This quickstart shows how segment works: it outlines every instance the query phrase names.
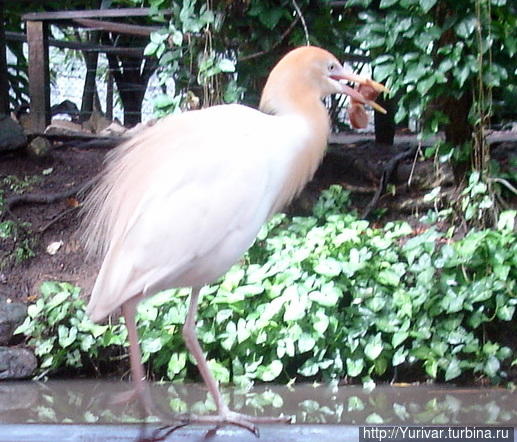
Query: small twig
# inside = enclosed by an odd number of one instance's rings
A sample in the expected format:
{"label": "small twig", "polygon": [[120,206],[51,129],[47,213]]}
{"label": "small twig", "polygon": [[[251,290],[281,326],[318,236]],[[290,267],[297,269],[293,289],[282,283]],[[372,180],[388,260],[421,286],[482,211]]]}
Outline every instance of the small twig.
{"label": "small twig", "polygon": [[293,5],[298,15],[298,16],[301,20],[304,31],[305,36],[306,44],[308,47],[310,45],[310,41],[308,29],[303,15],[296,1],[297,0],[292,0]]}
{"label": "small twig", "polygon": [[240,57],[238,59],[239,62],[245,61],[265,55],[270,52],[278,46],[287,36],[298,22],[301,16],[297,16],[276,42],[267,50],[260,51],[252,54]]}
{"label": "small twig", "polygon": [[72,212],[80,207],[80,205],[76,205],[78,206],[71,207],[66,209],[60,213],[56,216],[54,218],[41,228],[39,229],[39,233],[44,233],[48,228],[68,214]]}
{"label": "small twig", "polygon": [[362,194],[366,194],[375,193],[377,189],[375,188],[377,187],[369,186],[360,186],[354,185],[344,182],[340,182],[339,184],[346,190],[355,193]]}
{"label": "small twig", "polygon": [[418,143],[417,149],[414,156],[410,173],[409,177],[407,182],[408,186],[411,186],[411,183],[414,172],[416,166],[416,162],[418,157],[418,155],[421,150],[422,145],[422,141],[420,139]]}
{"label": "small twig", "polygon": [[516,195],[517,195],[517,189],[513,186],[505,179],[497,177],[495,178],[490,178],[490,181],[493,182],[501,184],[507,188],[509,190]]}
{"label": "small twig", "polygon": [[70,147],[75,149],[98,148],[106,149],[113,148],[117,146],[123,142],[127,140],[127,138],[122,137],[120,138],[102,138],[86,141],[69,142],[63,145],[54,147],[54,149],[62,147]]}

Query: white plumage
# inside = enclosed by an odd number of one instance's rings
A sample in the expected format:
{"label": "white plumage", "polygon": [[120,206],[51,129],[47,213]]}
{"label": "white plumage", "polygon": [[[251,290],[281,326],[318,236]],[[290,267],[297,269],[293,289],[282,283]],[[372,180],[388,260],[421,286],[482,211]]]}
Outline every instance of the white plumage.
{"label": "white plumage", "polygon": [[[314,172],[314,165],[304,173],[303,180],[288,193],[279,195],[277,189],[285,187],[310,136],[307,122],[299,116],[274,117],[241,105],[227,105],[168,117],[151,129],[153,137],[143,133],[111,156],[112,167],[102,179],[114,183],[117,190],[105,195],[111,206],[105,207],[109,224],[109,245],[88,306],[88,312],[94,321],[100,320],[128,299],[143,292],[144,297],[168,288],[200,286],[212,282],[227,271],[251,245],[260,228],[270,215],[295,195]],[[121,174],[118,164],[124,162]],[[143,167],[146,173],[139,173]]]}
{"label": "white plumage", "polygon": [[258,418],[231,412],[223,401],[216,382],[209,369],[195,333],[195,321],[200,288],[224,274],[250,246],[263,223],[292,199],[312,177],[324,154],[330,125],[322,99],[332,93],[347,93],[358,103],[376,104],[339,81],[346,79],[364,84],[365,89],[383,91],[382,85],[354,75],[346,69],[328,52],[313,46],[292,50],[272,70],[263,92],[259,111],[240,105],[225,105],[168,117],[120,146],[111,153],[94,189],[85,201],[84,218],[84,238],[89,254],[100,256],[102,263],[87,309],[93,321],[101,320],[121,305],[129,334],[131,366],[135,389],[148,413],[153,410],[142,367],[134,318],[137,304],[141,298],[169,288],[191,286],[192,294],[183,333],[187,347],[196,360],[200,373],[215,401],[218,412],[216,416],[189,416],[185,421],[221,424],[231,423],[256,431],[253,422],[279,422],[286,418]]}

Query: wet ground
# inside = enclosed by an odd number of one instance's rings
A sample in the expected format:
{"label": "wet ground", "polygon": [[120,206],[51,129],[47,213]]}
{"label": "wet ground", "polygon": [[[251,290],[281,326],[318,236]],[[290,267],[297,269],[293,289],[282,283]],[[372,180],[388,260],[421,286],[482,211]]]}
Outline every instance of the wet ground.
{"label": "wet ground", "polygon": [[[358,441],[360,425],[425,426],[429,425],[470,426],[493,425],[516,428],[517,424],[517,391],[483,388],[464,389],[432,385],[426,386],[379,386],[371,391],[351,386],[340,387],[305,385],[291,387],[279,386],[256,387],[247,392],[225,389],[225,397],[230,406],[237,411],[260,416],[292,415],[293,425],[260,425],[260,442],[269,441]],[[111,398],[131,387],[125,383],[101,381],[73,381],[31,382],[0,382],[0,441],[103,441],[148,440],[159,427],[155,418],[149,418],[144,426],[138,407],[134,405],[112,405]],[[213,404],[202,385],[154,384],[152,388],[154,400],[163,411],[206,413],[213,411]],[[240,428],[226,427],[214,431],[210,426],[191,425],[176,431],[165,440],[194,441],[257,441],[254,435]]]}

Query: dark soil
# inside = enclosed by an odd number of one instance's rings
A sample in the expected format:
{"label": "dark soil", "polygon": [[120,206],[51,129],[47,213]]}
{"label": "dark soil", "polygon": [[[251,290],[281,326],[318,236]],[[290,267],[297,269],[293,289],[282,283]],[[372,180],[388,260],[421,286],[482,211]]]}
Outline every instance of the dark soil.
{"label": "dark soil", "polygon": [[[84,253],[80,245],[78,234],[79,219],[78,210],[79,197],[69,197],[51,204],[21,204],[12,208],[11,213],[6,214],[8,218],[28,223],[27,229],[18,232],[18,240],[25,238],[34,256],[28,259],[15,259],[16,247],[20,247],[13,240],[3,239],[0,260],[3,264],[0,270],[0,293],[14,300],[28,301],[37,297],[41,282],[48,280],[66,281],[83,287],[86,293],[91,286],[96,275],[96,266],[92,263],[86,263]],[[86,182],[98,173],[101,168],[106,149],[85,150],[62,147],[52,151],[49,157],[42,159],[36,159],[21,153],[5,156],[0,159],[0,179],[14,176],[23,181],[36,181],[23,191],[23,195],[29,194],[46,195],[59,193]],[[61,241],[64,243],[53,256],[46,251],[50,244]],[[12,186],[3,184],[5,200],[20,192],[14,192]]]}

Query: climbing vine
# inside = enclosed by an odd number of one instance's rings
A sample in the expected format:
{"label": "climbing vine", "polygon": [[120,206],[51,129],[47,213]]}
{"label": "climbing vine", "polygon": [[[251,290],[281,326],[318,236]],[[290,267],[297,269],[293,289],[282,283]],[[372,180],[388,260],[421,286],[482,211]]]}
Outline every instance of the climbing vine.
{"label": "climbing vine", "polygon": [[434,156],[441,161],[452,160],[456,183],[461,186],[468,182],[468,171],[477,171],[477,179],[484,183],[490,202],[478,206],[482,213],[475,219],[478,225],[494,224],[497,213],[495,191],[491,177],[490,156],[486,136],[494,111],[493,101],[504,94],[508,84],[516,84],[516,73],[512,60],[517,51],[515,5],[505,0],[382,0],[377,3],[370,0],[352,0],[347,3],[361,9],[359,16],[363,23],[356,35],[356,39],[372,55],[375,79],[389,84],[397,100],[398,110],[395,116],[397,123],[409,118],[419,121],[421,137],[432,136],[443,130],[446,138],[426,151],[427,156]]}

